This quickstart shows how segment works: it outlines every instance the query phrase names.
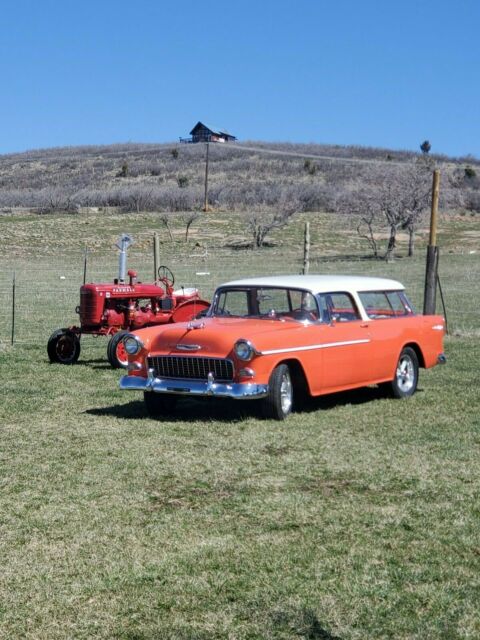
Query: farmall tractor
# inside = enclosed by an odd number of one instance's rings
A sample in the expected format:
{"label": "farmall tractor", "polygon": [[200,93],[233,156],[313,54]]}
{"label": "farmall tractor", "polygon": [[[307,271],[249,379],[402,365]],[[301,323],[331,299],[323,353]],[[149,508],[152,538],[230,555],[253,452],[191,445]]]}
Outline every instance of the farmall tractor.
{"label": "farmall tractor", "polygon": [[122,339],[128,331],[159,324],[187,321],[202,313],[210,306],[209,302],[200,298],[197,288],[182,288],[174,290],[174,275],[165,265],[158,268],[158,280],[152,284],[137,283],[137,272],[128,269],[129,282],[125,283],[126,261],[126,252],[133,239],[124,233],[116,246],[120,249],[119,268],[119,276],[111,283],[96,283],[84,284],[80,288],[80,304],[76,309],[80,319],[80,326],[72,326],[55,330],[48,340],[47,350],[50,361],[63,364],[73,364],[78,360],[80,353],[80,339],[83,334],[110,337],[107,348],[107,358],[114,368],[125,367],[128,362]]}

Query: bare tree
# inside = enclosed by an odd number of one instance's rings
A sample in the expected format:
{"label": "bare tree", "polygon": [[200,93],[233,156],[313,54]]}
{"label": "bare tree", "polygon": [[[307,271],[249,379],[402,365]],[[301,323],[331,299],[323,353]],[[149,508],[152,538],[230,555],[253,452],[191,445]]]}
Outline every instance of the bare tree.
{"label": "bare tree", "polygon": [[387,261],[393,261],[397,244],[398,231],[406,231],[409,235],[409,244],[408,255],[413,256],[415,234],[422,215],[428,203],[430,192],[430,182],[432,163],[422,158],[416,161],[397,166],[390,166],[385,171],[380,182],[377,173],[367,176],[365,184],[360,189],[347,191],[337,202],[337,208],[345,213],[356,214],[357,234],[367,241],[375,257],[379,257],[378,234],[385,226],[388,233],[388,240],[384,256]]}
{"label": "bare tree", "polygon": [[284,202],[279,204],[279,209],[273,213],[268,213],[264,211],[251,214],[248,220],[247,225],[250,234],[253,240],[252,245],[254,249],[263,247],[267,236],[273,229],[280,229],[287,225],[290,219],[299,209],[298,202],[292,202],[288,203]]}
{"label": "bare tree", "polygon": [[189,231],[192,224],[199,218],[200,214],[198,211],[194,211],[186,213],[182,216],[182,219],[185,224],[185,242],[188,242]]}
{"label": "bare tree", "polygon": [[173,235],[169,225],[170,221],[170,216],[166,213],[162,213],[159,218],[161,222],[162,222],[166,229],[169,235],[170,241],[173,241]]}

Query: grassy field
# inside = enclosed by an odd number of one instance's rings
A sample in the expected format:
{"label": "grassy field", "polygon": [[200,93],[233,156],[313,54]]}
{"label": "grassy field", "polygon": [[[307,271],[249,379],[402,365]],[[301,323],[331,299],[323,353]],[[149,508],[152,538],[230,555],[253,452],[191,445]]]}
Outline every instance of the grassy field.
{"label": "grassy field", "polygon": [[[63,323],[70,304],[76,305],[83,239],[114,240],[118,233],[111,222],[103,228],[90,217],[91,224],[72,225],[68,240],[48,256],[39,240],[34,267],[15,220],[2,223],[10,242],[1,260],[6,306],[10,269],[16,268],[21,291],[38,303],[36,318],[29,321],[27,305],[21,307],[18,342],[11,348],[4,339],[0,351],[0,374],[2,383],[0,469],[0,638],[56,639],[65,638],[113,638],[134,640],[289,639],[439,638],[449,640],[480,637],[480,506],[479,291],[478,230],[476,221],[457,219],[442,228],[441,276],[453,333],[446,341],[447,365],[422,373],[418,393],[409,401],[391,401],[374,388],[314,401],[281,424],[256,418],[255,405],[183,401],[174,418],[160,423],[147,418],[140,396],[118,391],[119,373],[106,366],[104,341],[86,340],[79,365],[64,367],[47,363],[45,344],[49,331]],[[182,243],[162,246],[182,279],[194,280],[198,271],[211,273],[203,288],[238,274],[299,270],[301,227],[290,226],[287,234],[273,238],[277,245],[262,252],[238,252],[219,243],[220,226],[201,232],[182,253]],[[388,265],[363,259],[357,239],[348,235],[350,260],[340,259],[344,243],[326,218],[319,217],[313,227],[315,271],[388,274],[405,282],[421,308],[424,256],[421,244],[418,258]],[[92,251],[91,273],[108,275],[115,268],[116,255]],[[129,220],[145,243],[153,225],[147,216]],[[63,221],[52,219],[36,230],[48,242]],[[148,276],[149,260],[137,247],[134,257]],[[228,228],[235,237],[242,221],[236,218]],[[207,246],[209,255],[192,259]],[[22,224],[34,229],[29,215]],[[47,295],[55,284],[61,293]]]}

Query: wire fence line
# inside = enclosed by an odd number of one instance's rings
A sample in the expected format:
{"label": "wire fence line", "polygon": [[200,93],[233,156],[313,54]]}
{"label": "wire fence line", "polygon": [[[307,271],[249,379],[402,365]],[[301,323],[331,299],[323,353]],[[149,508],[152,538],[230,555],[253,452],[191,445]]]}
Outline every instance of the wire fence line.
{"label": "wire fence line", "polygon": [[[14,344],[45,344],[53,329],[78,325],[79,319],[75,309],[79,303],[79,288],[83,282],[84,253],[79,251],[68,256],[55,256],[28,261],[24,258],[6,262],[0,258],[0,302],[3,312],[0,316],[0,346],[10,344],[14,328]],[[204,298],[210,299],[216,287],[223,282],[249,276],[300,273],[302,268],[302,257],[277,250],[217,250],[213,253],[199,247],[179,251],[177,247],[174,253],[162,255],[161,262],[171,269],[175,276],[175,288],[196,287]],[[480,275],[480,256],[476,255],[446,255],[440,257],[440,279],[445,300],[450,332],[480,335],[480,306],[478,302]],[[372,275],[392,277],[403,282],[416,309],[421,312],[423,305],[425,262],[423,258],[412,260],[403,259],[391,264],[363,258],[343,260],[339,258],[313,256],[309,273],[338,273]],[[86,281],[111,283],[118,274],[118,254],[97,252],[88,255]],[[153,282],[153,257],[138,250],[129,252],[128,267],[137,270],[139,282]],[[437,296],[437,312],[442,313],[440,296]]]}

